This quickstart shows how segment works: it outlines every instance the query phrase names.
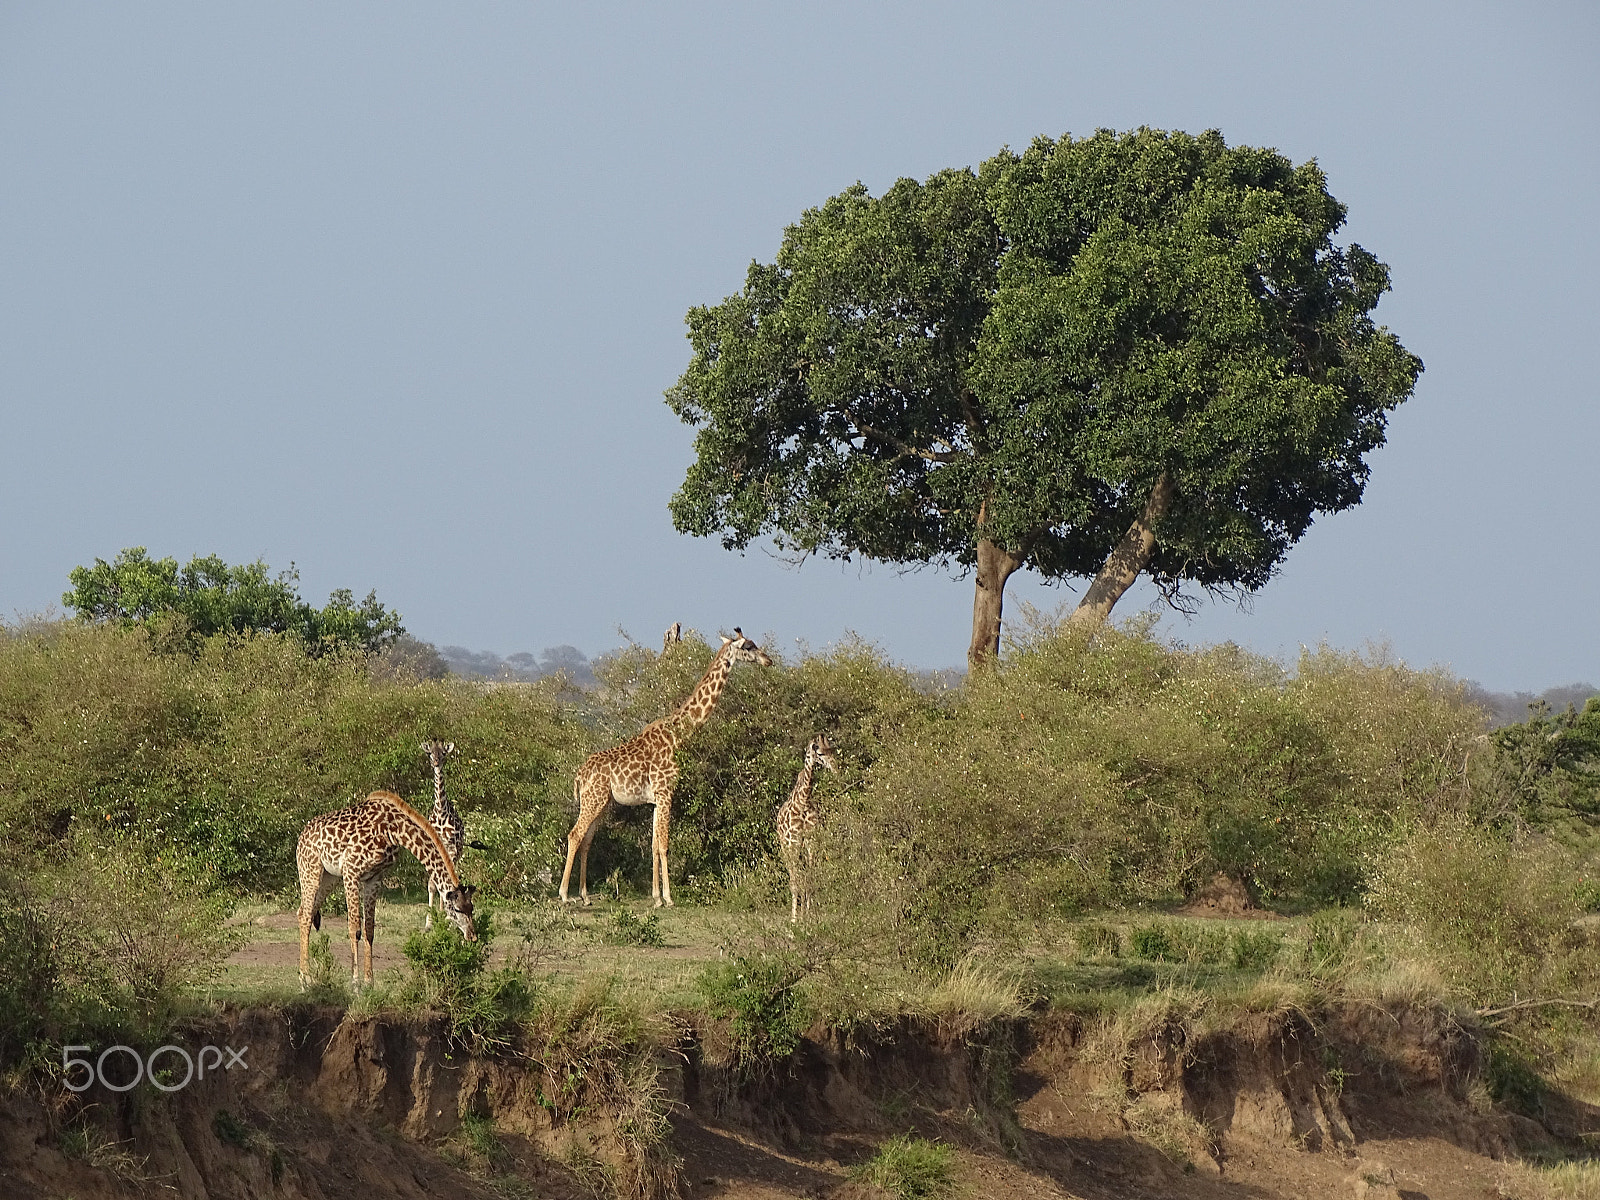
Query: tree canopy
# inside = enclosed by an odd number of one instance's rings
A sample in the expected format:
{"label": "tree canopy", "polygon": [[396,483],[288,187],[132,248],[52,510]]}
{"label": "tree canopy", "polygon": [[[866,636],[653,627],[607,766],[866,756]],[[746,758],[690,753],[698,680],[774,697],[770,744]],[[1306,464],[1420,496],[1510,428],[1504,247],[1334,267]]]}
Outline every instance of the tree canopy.
{"label": "tree canopy", "polygon": [[1360,246],[1332,243],[1346,216],[1314,161],[1297,167],[1273,150],[1228,146],[1221,135],[1141,130],[1036,140],[1022,155],[1004,150],[980,166],[898,181],[877,199],[857,183],[786,229],[775,263],[751,263],[742,292],[687,314],[692,360],[666,401],[697,432],[695,460],[669,506],[676,528],[740,549],[765,536],[789,553],[971,568],[977,577],[970,662],[997,652],[1004,581],[1025,565],[1049,579],[1091,578],[1076,617],[1099,621],[1142,572],[1176,603],[1188,602],[1184,587],[1248,592],[1262,587],[1316,515],[1358,504],[1369,472],[1364,455],[1384,442],[1387,414],[1410,395],[1423,365],[1369,315],[1389,286],[1388,268]]}
{"label": "tree canopy", "polygon": [[185,632],[202,637],[220,633],[271,632],[297,635],[316,651],[339,647],[376,651],[404,634],[400,614],[387,610],[372,591],[357,605],[350,589],[336,589],[320,611],[302,599],[297,591],[298,573],[293,566],[273,577],[264,561],[232,567],[215,555],[194,557],[181,570],[174,558],[151,559],[145,547],[124,548],[110,564],[96,557],[93,567],[75,567],[69,574],[72,590],[63,594],[62,602],[82,619],[137,624],[160,614],[178,614]]}

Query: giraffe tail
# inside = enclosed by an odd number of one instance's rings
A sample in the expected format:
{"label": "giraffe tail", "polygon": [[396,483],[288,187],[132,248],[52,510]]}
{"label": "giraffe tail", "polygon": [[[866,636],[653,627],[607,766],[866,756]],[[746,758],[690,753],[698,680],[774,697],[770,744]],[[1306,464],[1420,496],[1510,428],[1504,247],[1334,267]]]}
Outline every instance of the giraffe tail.
{"label": "giraffe tail", "polygon": [[312,914],[312,927],[320,932],[321,916],[320,908]]}

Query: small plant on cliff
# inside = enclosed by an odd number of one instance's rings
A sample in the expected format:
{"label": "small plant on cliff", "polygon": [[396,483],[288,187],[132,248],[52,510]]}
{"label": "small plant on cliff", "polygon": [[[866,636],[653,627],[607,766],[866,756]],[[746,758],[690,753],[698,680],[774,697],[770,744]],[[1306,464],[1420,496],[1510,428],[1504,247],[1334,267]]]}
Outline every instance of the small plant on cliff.
{"label": "small plant on cliff", "polygon": [[[622,1161],[613,1169],[604,1169],[593,1182],[601,1183],[614,1194],[657,1199],[678,1195],[679,1163],[671,1148],[669,1116],[674,1105],[660,1079],[659,1054],[671,1035],[663,1023],[620,992],[613,978],[591,977],[569,994],[548,994],[531,1017],[526,1028],[526,1053],[544,1071],[538,1101],[556,1118],[566,1122],[597,1111],[611,1112]],[[586,1153],[583,1161],[596,1167],[594,1157]],[[582,1149],[577,1141],[568,1147]]]}
{"label": "small plant on cliff", "polygon": [[350,998],[348,973],[335,959],[331,949],[330,933],[319,931],[311,937],[309,944],[310,976],[304,998],[313,1003],[346,1004]]}
{"label": "small plant on cliff", "polygon": [[855,1180],[883,1190],[902,1200],[935,1200],[952,1195],[955,1187],[955,1152],[951,1146],[901,1134],[887,1141],[873,1157],[850,1172]]}
{"label": "small plant on cliff", "polygon": [[412,932],[402,949],[412,965],[411,975],[401,990],[401,1000],[440,1009],[448,1015],[451,1038],[476,1053],[489,1053],[509,1046],[513,1032],[530,1013],[536,997],[522,968],[515,963],[489,973],[485,970],[494,933],[493,917],[488,907],[480,907],[474,917],[475,942],[465,941],[450,924],[437,920],[429,929]]}
{"label": "small plant on cliff", "polygon": [[731,1020],[734,1068],[747,1077],[771,1072],[774,1062],[788,1057],[798,1047],[807,1017],[806,1005],[798,987],[808,971],[797,955],[785,951],[757,950],[708,967],[696,982],[713,1017]]}

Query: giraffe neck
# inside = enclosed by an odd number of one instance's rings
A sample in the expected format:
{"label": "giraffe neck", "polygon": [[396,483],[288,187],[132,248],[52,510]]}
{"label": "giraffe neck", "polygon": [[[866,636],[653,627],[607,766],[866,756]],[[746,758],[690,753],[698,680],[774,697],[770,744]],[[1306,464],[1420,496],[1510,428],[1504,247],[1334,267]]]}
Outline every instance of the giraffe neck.
{"label": "giraffe neck", "polygon": [[370,798],[384,801],[391,815],[389,834],[392,843],[410,852],[419,862],[440,891],[460,889],[461,883],[450,858],[436,830],[419,814],[393,793],[374,793]]}
{"label": "giraffe neck", "polygon": [[732,659],[725,651],[718,653],[691,694],[668,719],[667,725],[675,747],[697,728],[709,719],[724,689],[732,668]]}
{"label": "giraffe neck", "polygon": [[814,763],[808,758],[798,776],[790,795],[790,803],[801,810],[809,806],[813,788],[816,768]]}
{"label": "giraffe neck", "polygon": [[435,826],[447,824],[456,828],[460,828],[460,815],[446,795],[443,777],[442,761],[438,758],[433,758],[433,766],[435,783],[432,821]]}

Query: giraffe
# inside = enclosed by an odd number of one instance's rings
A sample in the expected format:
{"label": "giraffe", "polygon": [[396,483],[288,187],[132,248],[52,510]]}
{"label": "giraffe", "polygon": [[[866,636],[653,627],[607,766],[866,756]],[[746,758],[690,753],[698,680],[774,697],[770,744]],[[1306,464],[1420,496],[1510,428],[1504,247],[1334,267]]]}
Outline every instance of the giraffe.
{"label": "giraffe", "polygon": [[299,915],[300,943],[300,974],[303,988],[309,982],[309,939],[312,928],[320,929],[321,905],[342,876],[348,909],[353,985],[360,986],[358,949],[364,924],[366,947],[365,982],[373,983],[372,955],[377,891],[381,874],[395,862],[399,849],[406,849],[418,859],[441,895],[443,911],[469,941],[474,940],[472,888],[461,883],[439,834],[428,821],[392,792],[374,791],[361,803],[313,818],[302,831],[296,847],[301,896]]}
{"label": "giraffe", "polygon": [[[421,744],[422,752],[429,757],[434,772],[434,803],[430,821],[438,833],[452,864],[458,862],[466,846],[464,823],[458,811],[446,796],[443,779],[444,760],[455,751],[455,743],[433,738]],[[425,917],[425,927],[431,927],[436,889],[431,875],[427,887],[427,911]]]}
{"label": "giraffe", "polygon": [[725,636],[710,665],[688,698],[673,712],[647,726],[639,735],[613,748],[590,755],[575,774],[574,793],[579,815],[568,837],[567,858],[559,898],[566,903],[574,859],[580,858],[580,897],[587,906],[586,872],[589,848],[605,814],[613,803],[625,805],[653,804],[655,809],[652,833],[652,896],[656,907],[672,906],[667,856],[672,792],[679,773],[674,757],[676,748],[711,716],[736,660],[772,666],[772,659],[735,626],[733,639]]}
{"label": "giraffe", "polygon": [[788,798],[778,809],[776,817],[777,836],[779,847],[789,874],[791,890],[791,923],[797,922],[801,906],[809,911],[812,899],[809,876],[812,852],[812,838],[820,823],[821,812],[811,801],[816,766],[821,765],[834,772],[838,769],[832,746],[825,735],[817,734],[806,747],[804,763]]}

